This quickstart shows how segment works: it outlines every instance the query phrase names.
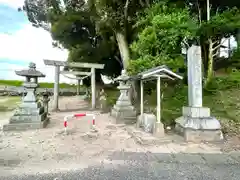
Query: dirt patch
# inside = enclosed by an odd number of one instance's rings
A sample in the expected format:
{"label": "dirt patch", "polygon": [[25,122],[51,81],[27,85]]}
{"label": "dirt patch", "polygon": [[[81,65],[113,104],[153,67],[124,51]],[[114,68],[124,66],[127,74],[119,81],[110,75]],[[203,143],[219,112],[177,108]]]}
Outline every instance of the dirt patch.
{"label": "dirt patch", "polygon": [[[90,163],[97,159],[102,159],[111,152],[127,147],[133,151],[137,148],[140,148],[133,141],[129,144],[129,135],[120,128],[113,125],[109,124],[110,120],[108,114],[96,115],[96,127],[97,131],[93,131],[91,124],[91,118],[87,117],[77,118],[70,119],[68,123],[67,134],[65,133],[63,124],[64,120],[64,116],[74,113],[91,113],[100,114],[96,111],[76,111],[72,112],[51,112],[50,120],[50,124],[47,128],[38,130],[31,130],[19,132],[6,132],[2,133],[0,148],[0,153],[2,156],[2,164],[3,168],[0,168],[0,174],[10,174],[19,172],[24,173],[28,173],[30,169],[38,172],[55,169],[57,167],[61,168],[65,166],[66,163],[71,164],[82,162],[86,164]],[[74,103],[78,103],[79,99],[75,100],[70,98],[71,100],[71,107],[73,107]],[[10,170],[3,164],[8,164],[14,167]],[[108,126],[111,125],[113,130],[106,128]],[[109,131],[114,131],[114,134],[109,134]],[[14,157],[15,161],[14,161],[9,157]],[[67,103],[67,100],[63,101]],[[88,162],[90,158],[91,162]]]}
{"label": "dirt patch", "polygon": [[222,151],[224,152],[239,151],[240,151],[240,135],[235,135],[237,136],[232,136],[226,137],[226,141],[225,142],[222,146]]}
{"label": "dirt patch", "polygon": [[[189,153],[221,153],[221,147],[217,146],[212,146],[204,144],[194,144],[186,143],[182,140],[171,141],[170,143],[166,144],[161,143],[145,146],[138,144],[132,136],[126,130],[126,125],[117,125],[111,124],[112,118],[107,114],[101,114],[97,111],[74,111],[72,112],[51,112],[50,123],[45,129],[35,130],[31,130],[20,132],[10,132],[2,133],[0,137],[2,141],[0,144],[0,158],[1,162],[0,174],[8,175],[11,174],[27,173],[51,171],[55,171],[56,169],[81,167],[80,166],[85,167],[95,162],[100,162],[115,151],[141,152],[176,153],[182,152]],[[67,134],[65,133],[63,125],[64,116],[74,113],[96,113],[96,132],[92,131],[91,118],[87,117],[77,118],[70,119],[68,123]],[[66,99],[61,98],[60,102],[61,106],[70,100],[72,108],[76,104],[83,104],[79,98],[67,97]],[[174,136],[168,137],[168,136],[161,140],[166,141],[170,138],[175,138]],[[12,167],[11,169],[7,168],[6,164]]]}
{"label": "dirt patch", "polygon": [[105,129],[116,130],[117,128],[117,127],[113,125],[109,125],[105,127],[107,128]]}
{"label": "dirt patch", "polygon": [[98,139],[99,135],[100,134],[94,133],[87,133],[83,135],[82,138],[83,140],[88,142],[92,142]]}

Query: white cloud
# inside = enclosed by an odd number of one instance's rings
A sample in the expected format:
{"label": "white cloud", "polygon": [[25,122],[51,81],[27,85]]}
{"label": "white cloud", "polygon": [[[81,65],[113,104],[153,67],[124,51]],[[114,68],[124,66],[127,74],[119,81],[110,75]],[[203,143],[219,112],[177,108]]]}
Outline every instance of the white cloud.
{"label": "white cloud", "polygon": [[[15,70],[17,70],[25,68],[25,67],[20,65],[16,65],[5,63],[0,63],[1,66],[0,71],[1,72],[0,75],[0,79],[9,80],[15,80],[17,79],[22,80],[25,78],[21,77],[23,78],[20,77],[16,78]],[[5,68],[2,68],[3,67]]]}
{"label": "white cloud", "polygon": [[[42,72],[46,74],[46,78],[41,81],[54,81],[54,68],[52,67],[45,66],[42,59],[51,59],[63,61],[66,61],[68,54],[67,50],[61,50],[57,48],[52,48],[52,39],[50,34],[42,29],[34,27],[27,23],[23,28],[10,35],[6,34],[0,34],[0,59],[10,59],[28,62],[35,62],[38,69]],[[61,82],[72,82],[68,78],[61,77]],[[9,79],[15,79],[18,77],[14,74],[15,78],[11,77]],[[13,65],[8,65],[13,69]]]}
{"label": "white cloud", "polygon": [[[67,50],[61,50],[57,48],[52,48],[52,39],[50,34],[42,29],[34,27],[29,23],[25,25],[24,24],[22,29],[12,34],[0,34],[0,59],[9,59],[36,63],[37,69],[46,74],[46,78],[40,79],[40,81],[54,82],[54,67],[45,66],[42,59],[53,59],[62,61],[66,61],[68,54]],[[13,70],[19,70],[28,67],[24,67],[19,65],[14,65],[5,63],[1,63],[1,67],[0,78],[9,79],[22,79],[22,77],[18,77]],[[0,0],[0,4],[3,4],[16,9],[23,6],[25,0]],[[74,81],[62,76],[60,78],[60,82],[71,82],[75,83]]]}
{"label": "white cloud", "polygon": [[[23,24],[23,28],[19,30],[12,34],[6,34],[0,33],[0,59],[9,59],[14,61],[35,62],[38,70],[42,72],[47,76],[39,81],[43,81],[52,82],[54,81],[54,67],[45,66],[42,59],[50,59],[63,61],[67,61],[68,51],[66,50],[61,50],[57,48],[52,48],[52,39],[50,34],[42,29],[33,27],[30,23],[26,23],[28,24]],[[5,79],[22,79],[22,77],[18,77],[13,70],[20,70],[24,68],[29,68],[18,65],[14,65],[5,63],[0,63],[0,79],[4,78]],[[3,4],[16,9],[23,6],[25,0],[0,0],[0,5]],[[60,79],[61,82],[75,83],[77,81],[70,79],[61,76]],[[5,69],[3,72],[3,68]]]}

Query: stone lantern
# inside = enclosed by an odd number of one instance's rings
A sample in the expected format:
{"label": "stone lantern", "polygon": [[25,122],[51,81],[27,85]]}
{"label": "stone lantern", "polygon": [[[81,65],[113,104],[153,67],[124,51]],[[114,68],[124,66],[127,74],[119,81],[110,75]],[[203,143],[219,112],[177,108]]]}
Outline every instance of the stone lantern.
{"label": "stone lantern", "polygon": [[125,70],[122,70],[122,71],[121,75],[117,78],[114,80],[116,81],[120,82],[119,83],[118,89],[120,90],[120,95],[116,103],[112,109],[111,114],[111,116],[115,118],[115,123],[119,123],[132,124],[136,122],[136,111],[132,105],[130,99],[129,95],[129,91],[131,87],[129,83],[128,84],[129,79],[130,79]]}
{"label": "stone lantern", "polygon": [[18,108],[16,110],[14,114],[10,119],[8,124],[4,125],[3,128],[4,131],[11,130],[19,130],[32,129],[36,129],[41,128],[46,126],[48,122],[47,114],[44,110],[44,108],[41,104],[41,103],[37,101],[36,93],[36,89],[38,86],[38,78],[46,76],[40,72],[36,70],[36,66],[34,62],[29,64],[29,69],[25,70],[17,71],[16,72],[17,75],[25,77],[25,81],[23,84],[27,94],[23,97],[22,102]]}

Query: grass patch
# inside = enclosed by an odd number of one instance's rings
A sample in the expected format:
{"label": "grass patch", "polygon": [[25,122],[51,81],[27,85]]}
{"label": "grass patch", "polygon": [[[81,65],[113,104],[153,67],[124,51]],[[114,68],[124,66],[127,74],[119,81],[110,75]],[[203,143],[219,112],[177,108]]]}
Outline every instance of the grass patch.
{"label": "grass patch", "polygon": [[5,112],[14,110],[21,101],[21,97],[0,97],[0,112]]}
{"label": "grass patch", "polygon": [[[211,108],[211,114],[221,121],[221,125],[222,123],[224,133],[232,134],[240,132],[240,114],[239,110],[240,106],[240,90],[235,88],[226,90],[221,90],[211,93],[204,91],[203,102],[203,106]],[[170,87],[165,90],[164,97],[162,101],[162,120],[165,125],[169,125],[171,126],[175,124],[174,120],[182,115],[182,106],[187,106],[187,86],[184,86],[179,89],[177,88],[173,89]]]}
{"label": "grass patch", "polygon": [[[14,86],[18,87],[22,86],[23,82],[24,81],[14,80],[0,80],[0,86]],[[39,87],[42,88],[52,88],[54,87],[54,83],[49,83],[41,82],[43,83],[39,83]],[[76,85],[72,85],[65,83],[60,83],[59,86],[61,88],[76,88]]]}
{"label": "grass patch", "polygon": [[107,102],[106,101],[107,105],[108,106],[113,106],[116,102],[120,94],[119,90],[115,88],[108,88],[110,89],[105,89]]}

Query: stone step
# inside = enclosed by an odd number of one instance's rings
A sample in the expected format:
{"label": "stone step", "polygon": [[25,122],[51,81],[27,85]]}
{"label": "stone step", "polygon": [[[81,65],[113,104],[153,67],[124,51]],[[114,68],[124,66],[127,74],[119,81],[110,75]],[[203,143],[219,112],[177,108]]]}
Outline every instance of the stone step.
{"label": "stone step", "polygon": [[142,145],[152,145],[164,143],[169,143],[173,142],[173,139],[172,139],[167,136],[159,138],[160,137],[155,137],[153,134],[144,132],[142,129],[136,128],[132,126],[129,126],[125,128],[128,133],[133,137],[136,142]]}

